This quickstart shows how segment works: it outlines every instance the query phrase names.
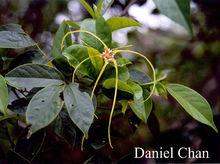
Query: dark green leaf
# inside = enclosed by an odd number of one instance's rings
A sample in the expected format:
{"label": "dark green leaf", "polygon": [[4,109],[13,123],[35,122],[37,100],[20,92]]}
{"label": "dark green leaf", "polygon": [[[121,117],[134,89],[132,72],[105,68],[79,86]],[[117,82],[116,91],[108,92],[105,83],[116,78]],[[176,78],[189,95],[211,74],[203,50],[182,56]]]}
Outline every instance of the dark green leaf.
{"label": "dark green leaf", "polygon": [[66,87],[64,91],[64,97],[65,105],[69,114],[69,115],[72,120],[79,128],[84,134],[87,138],[88,136],[88,132],[91,125],[93,121],[95,109],[94,108],[93,103],[91,100],[89,95],[85,92],[81,92],[79,89],[79,85],[77,84],[72,83]]}
{"label": "dark green leaf", "polygon": [[146,83],[151,82],[151,78],[146,74],[138,70],[134,69],[130,69],[129,71],[131,80],[135,81],[136,82],[137,82],[142,85]]}
{"label": "dark green leaf", "polygon": [[155,3],[158,8],[162,14],[166,15],[168,17],[177,23],[181,25],[191,34],[192,34],[192,28],[190,16],[190,0],[166,0],[165,4],[164,1],[165,0],[154,0]]}
{"label": "dark green leaf", "polygon": [[[99,37],[106,45],[110,47],[112,41],[111,32],[111,31],[108,25],[104,19],[105,18],[100,17],[95,20],[91,19],[87,19],[82,22],[81,24],[81,28],[82,30],[86,30],[91,32]],[[80,37],[83,42],[88,45],[102,52],[104,47],[100,41],[99,41],[95,38],[89,34],[85,33],[80,33]]]}
{"label": "dark green leaf", "polygon": [[134,20],[130,18],[124,17],[111,17],[111,18],[107,20],[107,22],[112,32],[113,31],[118,30],[123,28],[136,26],[137,27],[141,27],[141,25],[137,22]]}
{"label": "dark green leaf", "polygon": [[61,110],[63,105],[63,102],[60,96],[60,95],[64,88],[64,86],[60,86],[52,85],[54,86],[49,86],[39,91],[31,100],[27,108],[26,116],[27,122],[27,123],[31,125],[30,129],[29,130],[28,138],[34,133],[39,130],[49,125],[57,116]]}
{"label": "dark green leaf", "polygon": [[1,111],[4,115],[6,112],[6,111],[8,104],[9,99],[8,95],[8,91],[6,83],[4,78],[1,74],[0,77],[0,113]]}
{"label": "dark green leaf", "polygon": [[145,89],[143,91],[141,87],[133,82],[131,82],[130,85],[132,87],[134,94],[135,92],[134,101],[129,103],[130,106],[132,110],[137,116],[139,118],[146,123],[147,123],[147,120],[151,112],[152,108],[152,100],[150,99],[145,102],[144,101],[149,95],[149,91]]}
{"label": "dark green leaf", "polygon": [[[53,42],[52,51],[52,56],[55,58],[65,58],[62,55],[61,47],[61,43],[63,38],[66,33],[70,31],[69,26],[64,22],[66,21],[63,21],[55,35]],[[64,46],[67,47],[71,45],[72,43],[70,34],[69,36],[67,36],[64,42]]]}
{"label": "dark green leaf", "polygon": [[0,31],[0,48],[12,48],[16,49],[30,47],[36,45],[36,44],[29,36],[24,33],[20,33],[13,31]]}
{"label": "dark green leaf", "polygon": [[93,18],[95,18],[95,14],[93,10],[89,4],[84,0],[80,0],[80,2],[85,8]]}
{"label": "dark green leaf", "polygon": [[200,122],[210,126],[211,127],[217,132],[218,131],[214,123],[213,118],[212,111],[210,106],[206,99],[199,94],[193,90],[185,86],[178,84],[168,84],[167,86],[167,90],[178,102],[185,110],[186,112],[192,116],[192,117]]}
{"label": "dark green leaf", "polygon": [[24,33],[24,32],[20,25],[11,23],[9,24],[8,24],[0,26],[0,31],[12,31],[20,33]]}
{"label": "dark green leaf", "polygon": [[29,88],[38,87],[45,87],[49,85],[59,85],[64,83],[62,74],[57,70],[53,68],[46,65],[34,64],[26,64],[18,67],[8,73],[7,73],[5,78],[9,85],[19,88],[26,88],[31,87]]}

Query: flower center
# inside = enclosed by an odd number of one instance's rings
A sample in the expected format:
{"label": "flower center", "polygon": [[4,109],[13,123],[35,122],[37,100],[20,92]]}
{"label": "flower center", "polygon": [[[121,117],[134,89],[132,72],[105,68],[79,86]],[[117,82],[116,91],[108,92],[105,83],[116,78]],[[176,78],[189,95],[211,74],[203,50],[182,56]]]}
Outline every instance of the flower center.
{"label": "flower center", "polygon": [[102,54],[102,56],[103,58],[109,60],[107,61],[112,61],[110,60],[114,59],[114,55],[110,49],[109,48],[105,48],[105,50]]}

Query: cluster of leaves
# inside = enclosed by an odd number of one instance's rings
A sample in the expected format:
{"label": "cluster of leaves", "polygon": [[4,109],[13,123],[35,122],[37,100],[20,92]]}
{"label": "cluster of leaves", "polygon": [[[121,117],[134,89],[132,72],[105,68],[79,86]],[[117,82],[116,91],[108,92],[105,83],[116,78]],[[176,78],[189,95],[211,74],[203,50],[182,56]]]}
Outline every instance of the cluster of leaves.
{"label": "cluster of leaves", "polygon": [[[116,104],[121,104],[121,112],[125,114],[127,110],[131,109],[136,116],[146,124],[148,117],[152,111],[153,101],[152,96],[164,96],[166,99],[168,93],[195,119],[205,124],[210,126],[216,131],[218,131],[213,121],[212,111],[210,105],[203,97],[193,90],[185,86],[178,84],[172,84],[164,81],[166,76],[156,73],[150,61],[143,55],[137,52],[120,48],[116,48],[112,40],[112,32],[126,27],[139,26],[141,25],[131,18],[119,17],[112,17],[106,20],[102,16],[111,3],[106,3],[106,1],[100,1],[97,5],[92,8],[83,0],[79,0],[88,11],[92,17],[91,19],[86,19],[78,23],[70,21],[64,21],[60,26],[54,38],[52,52],[52,59],[47,57],[47,64],[38,64],[30,63],[21,65],[6,73],[4,77],[0,75],[0,121],[5,121],[13,117],[23,122],[29,128],[28,139],[33,134],[41,129],[46,127],[58,119],[60,112],[67,112],[68,116],[77,127],[83,132],[84,138],[88,138],[89,130],[94,121],[94,117],[99,117],[100,113],[96,110],[100,104],[113,102],[113,106],[108,109],[110,114],[108,131],[109,142],[111,147],[110,131],[111,121]],[[15,49],[31,47],[36,47],[43,53],[35,42],[22,30],[20,26],[13,24],[9,24],[0,27],[0,47],[6,49]],[[37,91],[32,95],[25,111],[25,115],[18,115],[8,107],[9,101],[8,86],[18,91],[27,90],[29,94],[24,94],[25,99],[30,97],[30,92],[36,89]],[[144,60],[149,68],[147,71],[143,72],[132,67],[132,62],[120,55],[124,52],[137,55]],[[182,3],[179,1],[172,2],[173,6],[181,4],[180,6],[179,15],[182,19],[184,27],[191,31],[190,23],[188,21],[188,12],[182,15],[182,10],[187,3]],[[161,0],[154,0],[162,12],[167,12],[167,7],[162,5]],[[70,35],[79,33],[79,36],[75,35],[76,40]]]}

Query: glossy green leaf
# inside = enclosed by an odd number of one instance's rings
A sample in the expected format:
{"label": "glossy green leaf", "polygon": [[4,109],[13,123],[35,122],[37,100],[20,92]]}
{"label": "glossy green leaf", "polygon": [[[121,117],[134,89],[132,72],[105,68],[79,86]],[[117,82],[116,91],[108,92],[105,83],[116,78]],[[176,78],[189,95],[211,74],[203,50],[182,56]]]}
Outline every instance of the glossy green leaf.
{"label": "glossy green leaf", "polygon": [[[119,75],[118,76],[119,80],[126,82],[127,82],[127,81],[130,77],[129,71],[127,67],[125,66],[123,67],[119,67],[118,70]],[[111,69],[107,69],[105,72],[104,77],[104,79],[109,78],[115,78],[116,74],[115,73],[115,68],[112,67]]]}
{"label": "glossy green leaf", "polygon": [[190,14],[190,0],[166,0],[166,3],[164,3],[164,0],[154,0],[155,3],[158,8],[162,14],[166,15],[168,17],[172,20],[181,25],[191,34],[192,34],[192,28]]}
{"label": "glossy green leaf", "polygon": [[100,57],[102,56],[100,52],[97,50],[93,48],[89,47],[87,48],[90,59],[92,63],[96,70],[96,72],[99,72],[103,65],[103,63],[104,63],[102,58]]}
{"label": "glossy green leaf", "polygon": [[[105,18],[100,17],[95,20],[91,19],[85,19],[81,24],[81,28],[82,30],[86,30],[91,32],[99,37],[106,45],[110,47],[112,40],[111,31],[108,25],[104,19]],[[90,35],[85,33],[80,33],[80,37],[81,39],[85,44],[90,46],[100,51],[101,52],[103,52],[104,48],[103,50],[104,47],[97,39]]]}
{"label": "glossy green leaf", "polygon": [[1,74],[0,76],[0,112],[4,114],[6,113],[6,111],[8,104],[9,99],[8,95],[8,91],[6,82],[3,76]]}
{"label": "glossy green leaf", "polygon": [[125,17],[111,17],[111,18],[107,20],[107,22],[112,32],[113,31],[128,27],[132,27],[136,26],[137,27],[141,27],[141,25],[137,22],[131,18]]}
{"label": "glossy green leaf", "polygon": [[92,102],[89,95],[85,92],[81,92],[79,89],[79,85],[74,83],[70,83],[65,89],[64,92],[64,99],[67,110],[71,119],[84,134],[87,138],[88,136],[88,132],[90,127],[93,122],[94,114],[95,110]]}
{"label": "glossy green leaf", "polygon": [[146,99],[149,95],[149,91],[145,89],[143,91],[142,88],[140,86],[134,83],[133,82],[132,87],[133,89],[136,94],[135,95],[137,96],[134,96],[134,101],[130,102],[129,105],[130,106],[132,110],[137,116],[139,118],[146,123],[147,123],[147,120],[152,110],[152,99],[150,99],[145,102],[144,103],[144,99]]}
{"label": "glossy green leaf", "polygon": [[41,90],[35,94],[28,105],[27,109],[26,114],[27,123],[31,125],[30,129],[29,130],[28,138],[34,133],[39,130],[49,125],[57,116],[61,110],[63,105],[63,102],[60,96],[60,95],[64,88],[64,86],[60,86],[52,85],[54,86],[49,86]]}
{"label": "glossy green leaf", "polygon": [[19,88],[26,88],[41,87],[45,87],[49,85],[60,85],[64,83],[63,81],[64,79],[62,75],[59,71],[54,68],[50,67],[46,65],[34,64],[27,64],[17,67],[8,73],[7,73],[5,78],[8,84],[14,87]]}
{"label": "glossy green leaf", "polygon": [[36,44],[29,36],[24,33],[20,33],[13,31],[0,31],[0,48],[11,48],[16,49],[30,47],[36,45]]}
{"label": "glossy green leaf", "polygon": [[180,105],[184,108],[186,112],[192,116],[192,117],[200,122],[210,126],[217,132],[218,131],[214,123],[213,118],[212,112],[211,108],[209,104],[204,97],[203,98],[200,94],[193,90],[185,86],[178,84],[168,84],[166,87],[168,92],[175,98]]}
{"label": "glossy green leaf", "polygon": [[[133,94],[133,91],[131,87],[123,81],[122,80],[118,80],[118,90],[119,90]],[[106,80],[105,80],[103,84],[103,86],[107,89],[111,89],[115,87],[116,78],[115,80],[115,78],[110,78]]]}
{"label": "glossy green leaf", "polygon": [[93,10],[88,3],[84,0],[80,0],[80,2],[85,8],[93,18],[95,18],[95,14]]}
{"label": "glossy green leaf", "polygon": [[[62,55],[61,47],[61,43],[63,38],[66,33],[70,31],[69,26],[64,22],[66,21],[63,21],[56,33],[54,37],[52,48],[52,56],[55,58],[65,58]],[[67,36],[64,42],[64,47],[67,47],[71,45],[72,43],[70,34],[69,36]]]}
{"label": "glossy green leaf", "polygon": [[[72,67],[76,68],[80,62],[81,62],[85,59],[89,57],[88,51],[87,47],[77,44],[73,44],[75,45],[70,46],[64,50],[63,55],[64,56],[66,57],[69,63]],[[87,76],[94,75],[95,71],[95,69],[90,60],[89,60],[85,62],[79,67],[78,71],[82,74]]]}

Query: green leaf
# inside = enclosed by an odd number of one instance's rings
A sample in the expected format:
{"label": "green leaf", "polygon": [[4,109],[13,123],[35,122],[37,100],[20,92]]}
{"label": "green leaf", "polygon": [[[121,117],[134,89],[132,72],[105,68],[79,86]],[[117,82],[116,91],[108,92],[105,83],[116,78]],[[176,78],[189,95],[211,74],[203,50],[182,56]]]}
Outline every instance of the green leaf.
{"label": "green leaf", "polygon": [[124,66],[132,64],[133,63],[129,60],[124,58],[117,58],[116,60],[118,67],[124,67]]}
{"label": "green leaf", "polygon": [[126,100],[120,100],[119,103],[121,104],[122,108],[123,109],[121,109],[123,114],[125,114],[127,110],[128,106],[128,101]]}
{"label": "green leaf", "polygon": [[73,21],[67,20],[66,19],[65,23],[70,26],[75,28],[76,29],[80,29],[80,25],[77,23]]}
{"label": "green leaf", "polygon": [[[129,71],[127,67],[125,66],[123,67],[119,67],[118,70],[119,75],[118,76],[119,80],[126,82],[127,82],[127,81],[130,77]],[[115,76],[116,76],[114,67],[110,68],[112,69],[107,69],[104,74],[104,79],[115,78]]]}
{"label": "green leaf", "polygon": [[168,92],[172,95],[185,110],[186,112],[192,116],[192,117],[200,122],[210,126],[217,132],[218,131],[214,123],[213,118],[212,112],[211,108],[209,104],[204,97],[203,97],[198,93],[191,89],[185,86],[178,84],[168,84],[166,87]]}
{"label": "green leaf", "polygon": [[[139,118],[146,123],[147,123],[147,120],[152,110],[152,99],[148,99],[145,103],[144,100],[145,99],[149,96],[149,91],[145,89],[143,91],[141,87],[134,83],[131,85],[133,85],[132,87],[134,91],[136,94],[135,98],[134,96],[134,101],[129,103],[129,105],[134,113],[136,114],[138,118]],[[141,94],[143,95],[140,95]]]}
{"label": "green leaf", "polygon": [[[111,45],[112,40],[111,31],[108,25],[104,19],[105,18],[100,17],[95,20],[91,19],[85,19],[81,24],[81,30],[86,30],[91,32],[99,37],[106,45],[110,47]],[[81,39],[85,44],[90,46],[102,52],[104,51],[104,47],[100,41],[99,41],[95,38],[89,34],[85,33],[80,33],[80,37]]]}
{"label": "green leaf", "polygon": [[141,85],[145,84],[146,83],[151,82],[151,78],[146,74],[145,73],[135,69],[130,69],[129,72],[131,80],[132,80],[139,83]]}
{"label": "green leaf", "polygon": [[136,26],[137,27],[141,27],[141,25],[137,22],[131,18],[123,17],[111,17],[111,18],[107,20],[107,22],[112,32],[113,31],[118,30],[123,28]]}
{"label": "green leaf", "polygon": [[[65,23],[67,22],[63,21],[56,33],[54,37],[52,49],[52,56],[55,58],[65,58],[62,55],[61,47],[61,43],[63,38],[66,33],[70,31],[69,26]],[[67,47],[71,45],[72,43],[70,34],[69,36],[67,36],[64,42],[64,46]]]}
{"label": "green leaf", "polygon": [[85,92],[81,92],[79,89],[79,85],[77,84],[71,83],[65,88],[64,93],[64,99],[67,110],[71,119],[84,134],[86,137],[87,139],[89,129],[93,121],[95,109],[94,108],[93,103],[91,100],[89,95]]}
{"label": "green leaf", "polygon": [[[87,48],[90,59],[93,65],[96,70],[96,72],[99,72],[100,71],[102,67],[104,62],[103,62],[102,58],[100,58],[102,56],[100,52],[97,50],[93,48],[89,47]],[[99,55],[100,57],[98,57]]]}
{"label": "green leaf", "polygon": [[[69,63],[72,67],[76,68],[80,62],[81,62],[85,59],[89,57],[88,51],[87,47],[78,44],[74,44],[74,45],[68,47],[64,50],[63,55],[64,56],[66,57]],[[91,61],[87,60],[89,61],[84,62],[78,69],[80,73],[87,76],[91,76],[94,75],[95,71],[95,69],[92,64]]]}
{"label": "green leaf", "polygon": [[0,26],[0,31],[12,31],[20,33],[24,33],[24,31],[21,27],[20,25],[11,23],[9,24],[8,24]]}
{"label": "green leaf", "polygon": [[155,3],[158,8],[162,14],[166,15],[168,17],[172,20],[181,25],[191,34],[193,33],[192,28],[190,14],[190,0],[166,0],[166,3],[164,3],[164,0],[154,0]]}
{"label": "green leaf", "polygon": [[[122,80],[118,80],[118,90],[124,91],[129,93],[133,94],[133,91],[131,87],[123,81]],[[107,89],[111,89],[115,87],[115,83],[116,79],[114,78],[110,78],[106,80],[105,80],[103,84],[103,86]]]}
{"label": "green leaf", "polygon": [[9,98],[8,93],[7,85],[3,76],[1,74],[0,76],[0,112],[3,112],[1,113],[6,114],[6,110],[8,105]]}
{"label": "green leaf", "polygon": [[115,0],[100,0],[98,4],[97,5],[97,11],[99,11],[100,15],[102,15],[110,8],[114,1]]}
{"label": "green leaf", "polygon": [[30,47],[36,45],[36,44],[29,36],[24,33],[20,33],[13,31],[0,31],[0,48],[11,48],[16,49]]}
{"label": "green leaf", "polygon": [[80,0],[80,2],[90,14],[93,18],[95,18],[95,14],[93,10],[89,4],[84,0]]}
{"label": "green leaf", "polygon": [[17,88],[26,88],[41,87],[45,87],[49,85],[60,85],[64,83],[63,81],[64,79],[61,73],[57,70],[53,68],[46,65],[34,64],[26,64],[18,67],[17,67],[8,73],[7,73],[5,78],[9,85],[10,85]]}
{"label": "green leaf", "polygon": [[53,85],[54,86],[49,86],[41,90],[35,94],[28,105],[27,109],[26,114],[27,123],[31,125],[30,130],[29,128],[28,138],[34,133],[39,130],[49,125],[57,116],[61,110],[63,105],[63,102],[60,96],[60,95],[64,88],[63,86],[59,86]]}

